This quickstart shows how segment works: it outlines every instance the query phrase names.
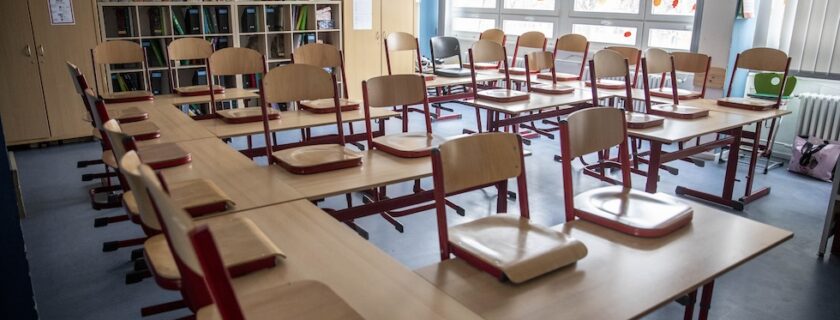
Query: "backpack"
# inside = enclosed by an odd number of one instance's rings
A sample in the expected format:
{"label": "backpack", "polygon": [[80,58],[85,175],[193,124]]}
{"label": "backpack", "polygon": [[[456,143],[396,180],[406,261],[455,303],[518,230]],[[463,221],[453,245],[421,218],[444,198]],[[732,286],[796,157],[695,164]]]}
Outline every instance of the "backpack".
{"label": "backpack", "polygon": [[840,154],[840,144],[816,138],[807,138],[803,136],[797,136],[794,142],[793,154],[790,161],[788,171],[803,174],[821,180],[830,182],[833,178],[834,169]]}

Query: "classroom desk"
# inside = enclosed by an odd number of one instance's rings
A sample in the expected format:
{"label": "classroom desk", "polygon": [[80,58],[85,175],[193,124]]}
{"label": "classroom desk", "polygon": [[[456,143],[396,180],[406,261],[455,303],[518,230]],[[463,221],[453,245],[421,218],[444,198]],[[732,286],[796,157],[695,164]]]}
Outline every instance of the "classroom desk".
{"label": "classroom desk", "polygon": [[[449,77],[435,76],[435,79],[425,81],[427,90],[431,89],[435,91],[435,95],[429,97],[429,101],[435,109],[432,115],[432,120],[445,120],[460,119],[461,115],[456,113],[445,115],[441,113],[441,109],[446,110],[450,112],[454,112],[454,110],[441,106],[440,103],[457,101],[474,97],[471,86],[472,82],[472,76],[460,77]],[[477,73],[476,78],[477,83],[501,80],[505,79],[502,74],[484,73]],[[463,91],[458,93],[452,93],[451,87],[455,86],[463,86]],[[419,111],[416,109],[411,109],[411,111]]]}
{"label": "classroom desk", "polygon": [[622,319],[639,318],[668,303],[703,286],[700,318],[705,319],[708,313],[715,279],[729,271],[784,242],[794,236],[791,232],[719,211],[698,203],[691,203],[694,209],[694,217],[691,225],[663,238],[643,239],[621,233],[581,220],[552,227],[581,241],[588,247],[588,256],[573,265],[519,285],[503,283],[459,259],[452,259],[416,270],[422,277],[486,319]]}
{"label": "classroom desk", "polygon": [[[307,201],[295,201],[217,217],[205,220],[209,223],[222,223],[235,217],[245,217],[253,221],[286,256],[276,267],[260,271],[261,275],[282,282],[306,280],[317,280],[329,286],[363,317],[367,319],[480,319],[480,317],[365,240]],[[255,290],[277,283],[273,281],[254,282],[253,277],[246,276],[234,279],[234,285],[252,285]]]}
{"label": "classroom desk", "polygon": [[256,208],[305,198],[302,194],[289,185],[276,171],[256,164],[217,138],[209,138],[176,143],[186,151],[190,152],[192,159],[190,163],[160,170],[167,183],[198,179],[206,179],[213,182],[235,202],[235,206],[225,212],[232,212]]}
{"label": "classroom desk", "polygon": [[197,125],[193,120],[172,105],[168,103],[170,100],[163,98],[157,98],[152,101],[148,101],[112,104],[108,104],[106,108],[110,112],[130,107],[135,107],[149,114],[149,119],[143,121],[150,121],[157,125],[160,130],[160,137],[156,139],[138,141],[139,146],[151,144],[180,142],[215,137],[211,133]]}

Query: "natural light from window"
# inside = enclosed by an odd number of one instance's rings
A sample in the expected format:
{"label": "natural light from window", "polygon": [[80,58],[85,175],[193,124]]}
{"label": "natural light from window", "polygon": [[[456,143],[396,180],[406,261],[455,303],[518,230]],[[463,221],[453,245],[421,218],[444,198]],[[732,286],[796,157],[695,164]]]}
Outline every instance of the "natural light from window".
{"label": "natural light from window", "polygon": [[457,31],[474,32],[479,33],[489,29],[495,28],[495,20],[491,19],[473,18],[465,18],[459,17],[453,19],[452,24],[452,30]]}
{"label": "natural light from window", "polygon": [[637,32],[637,28],[631,27],[608,26],[600,25],[577,24],[573,24],[573,28],[572,32],[583,35],[591,42],[610,44],[628,45],[632,46],[636,45]]}
{"label": "natural light from window", "polygon": [[649,36],[648,47],[682,50],[690,50],[692,37],[692,31],[688,30],[681,30],[661,29],[651,28],[649,31]]}
{"label": "natural light from window", "polygon": [[652,0],[651,12],[655,15],[687,16],[694,16],[696,9],[696,0]]}
{"label": "natural light from window", "polygon": [[546,10],[553,11],[555,8],[555,0],[504,0],[504,8],[508,9],[529,10]]}
{"label": "natural light from window", "polygon": [[[640,11],[640,0],[574,0],[574,11],[583,12],[615,13],[632,14],[638,14]],[[672,0],[675,1],[679,0]]]}
{"label": "natural light from window", "polygon": [[453,7],[460,8],[495,8],[496,0],[452,0]]}
{"label": "natural light from window", "polygon": [[550,22],[534,21],[510,20],[503,20],[503,30],[505,34],[518,36],[526,32],[533,31],[538,31],[543,33],[546,37],[550,38],[554,37],[553,33],[554,24]]}

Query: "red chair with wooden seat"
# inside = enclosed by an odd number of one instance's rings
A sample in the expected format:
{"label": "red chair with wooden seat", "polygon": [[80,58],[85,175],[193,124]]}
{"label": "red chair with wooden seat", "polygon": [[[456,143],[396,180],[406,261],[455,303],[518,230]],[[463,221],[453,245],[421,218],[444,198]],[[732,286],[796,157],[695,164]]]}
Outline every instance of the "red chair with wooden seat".
{"label": "red chair with wooden seat", "polygon": [[[357,110],[360,105],[358,101],[349,100],[349,96],[343,54],[337,47],[332,45],[319,43],[313,43],[296,48],[291,57],[292,63],[312,65],[322,68],[329,69],[332,74],[339,74],[336,78],[340,77],[341,81],[341,95],[339,99],[340,110],[345,111]],[[335,112],[335,104],[331,97],[327,99],[318,99],[310,101],[300,101],[299,108],[315,113],[331,113]]]}
{"label": "red chair with wooden seat", "polygon": [[776,100],[770,100],[754,98],[750,98],[732,97],[733,84],[736,74],[740,68],[752,71],[777,72],[783,73],[782,79],[787,79],[791,58],[784,52],[776,49],[768,48],[751,48],[737,55],[731,76],[728,89],[724,98],[718,100],[718,105],[729,107],[751,110],[767,110],[781,107],[786,80],[780,87],[780,91]]}
{"label": "red chair with wooden seat", "polygon": [[[100,66],[102,70],[107,70],[106,66],[113,65],[130,65],[139,64],[142,81],[142,89],[138,87],[125,91],[116,92],[112,90],[103,90],[99,85],[98,81],[99,77],[94,76],[97,95],[109,103],[117,103],[151,100],[155,98],[151,90],[150,78],[148,70],[147,58],[145,50],[141,45],[135,42],[123,40],[112,40],[100,43],[95,48],[91,49],[91,56],[94,73],[96,75],[97,66]],[[111,75],[107,75],[106,79],[111,79]],[[109,88],[104,83],[102,87]],[[115,76],[121,76],[119,73]]]}
{"label": "red chair with wooden seat", "polygon": [[548,69],[549,71],[548,75],[553,82],[549,84],[543,83],[533,83],[530,76],[526,78],[526,85],[527,91],[548,94],[567,94],[575,92],[575,88],[571,86],[557,83],[557,79],[554,62],[555,58],[554,54],[544,51],[539,52],[533,52],[525,55],[525,63],[526,71],[530,74],[532,70],[536,70],[539,72]]}
{"label": "red chair with wooden seat", "polygon": [[[210,42],[200,38],[181,38],[173,40],[167,47],[166,55],[171,90],[183,96],[187,96],[210,95],[210,77],[207,73],[206,79],[207,85],[193,85],[181,86],[179,82],[178,62],[186,60],[200,60],[207,66],[209,57],[213,54],[214,50]],[[213,85],[213,94],[220,94],[224,93],[224,86],[218,85]]]}
{"label": "red chair with wooden seat", "polygon": [[[482,32],[479,36],[479,40],[488,40],[499,44],[505,47],[507,38],[503,30],[497,29],[489,29]],[[487,70],[498,69],[501,67],[501,63],[478,63],[476,66],[476,70]],[[471,66],[468,64],[464,64],[463,68],[468,68]]]}
{"label": "red chair with wooden seat", "polygon": [[[680,96],[676,85],[672,85],[670,88],[672,94],[668,97],[673,99],[673,104],[652,104],[651,97],[654,92],[650,87],[649,80],[650,73],[663,75],[660,85],[664,84],[665,74],[670,76],[672,84],[676,84],[677,80],[674,56],[663,50],[655,48],[647,49],[641,62],[643,85],[645,96],[645,105],[646,113],[666,117],[685,119],[694,119],[708,116],[709,110],[704,108],[682,105],[680,105]],[[662,90],[661,86],[658,90]]]}
{"label": "red chair with wooden seat", "polygon": [[[266,63],[264,55],[255,50],[247,48],[236,48],[232,47],[222,49],[215,52],[209,57],[207,67],[207,72],[210,85],[215,86],[214,78],[218,77],[243,75],[244,76],[253,76],[252,79],[256,79],[256,75],[262,75],[266,74]],[[249,107],[220,110],[217,107],[216,94],[211,91],[210,98],[210,107],[211,117],[217,117],[228,123],[244,123],[261,121],[262,117],[262,111],[258,108]],[[279,118],[279,112],[271,108],[268,112],[268,117],[273,120]],[[249,150],[251,147],[249,136]]]}
{"label": "red chair with wooden seat", "polygon": [[[401,52],[414,51],[416,58],[416,62],[419,69],[422,65],[421,56],[419,45],[419,40],[411,34],[403,32],[392,32],[384,39],[384,43],[388,75],[392,75],[393,73],[391,62],[391,52]],[[435,75],[422,73],[422,69],[420,73],[427,80],[431,80],[435,79]]]}
{"label": "red chair with wooden seat", "polygon": [[[687,100],[705,98],[706,89],[709,71],[711,64],[711,56],[699,53],[683,52],[673,52],[669,54],[672,61],[672,68],[668,71],[661,74],[659,87],[650,90],[650,96],[669,98],[674,97],[673,87],[675,87],[676,79],[676,72],[693,73],[696,78],[703,74],[703,84],[700,91],[695,91],[677,88],[676,97],[680,100]],[[665,88],[666,76],[669,72],[671,79],[671,88]],[[651,61],[650,51],[655,49],[649,49],[645,54],[649,64]],[[650,74],[657,74],[651,71]],[[649,79],[645,77],[642,79]]]}
{"label": "red chair with wooden seat", "polygon": [[[626,119],[628,127],[640,129],[645,128],[660,126],[664,123],[664,118],[646,113],[634,112],[631,103],[626,103],[628,101],[633,101],[629,68],[629,63],[625,56],[615,51],[607,49],[603,49],[595,53],[592,60],[589,61],[590,79],[594,79],[596,82],[600,81],[604,78],[624,78],[622,87],[625,91],[626,98],[625,102]],[[592,94],[592,106],[600,106],[599,90],[598,85],[594,87],[590,86]]]}
{"label": "red chair with wooden seat", "polygon": [[[433,150],[432,161],[436,209],[441,260],[448,260],[452,253],[457,257],[501,280],[507,280],[518,284],[552,271],[574,263],[587,255],[587,250],[583,243],[557,230],[533,223],[529,219],[528,194],[521,138],[518,134],[494,132],[465,136],[449,140]],[[516,178],[519,197],[519,217],[508,214],[495,214],[451,227],[447,225],[445,197],[494,186],[498,189],[497,213],[507,212],[507,185],[510,178]]]}
{"label": "red chair with wooden seat", "polygon": [[540,73],[538,76],[539,79],[562,81],[578,81],[583,79],[583,74],[585,69],[588,56],[590,43],[585,36],[577,34],[567,34],[560,37],[556,40],[553,56],[557,57],[558,51],[568,53],[579,54],[582,56],[580,70],[578,74],[560,73],[556,73],[556,67],[552,67],[552,73]]}
{"label": "red chair with wooden seat", "polygon": [[[628,66],[634,66],[634,70],[632,78],[630,82],[630,87],[635,89],[639,72],[641,56],[642,56],[641,52],[638,48],[622,46],[611,46],[603,49],[606,50],[611,50],[618,53],[628,61]],[[598,89],[607,89],[618,90],[623,89],[627,86],[624,80],[600,79],[596,81]],[[586,86],[591,86],[591,80],[586,82]]]}
{"label": "red chair with wooden seat", "polygon": [[[429,104],[424,80],[422,76],[409,74],[376,77],[363,81],[362,85],[368,142],[369,146],[400,157],[410,158],[425,157],[430,155],[432,149],[441,143],[444,139],[433,134],[431,122],[429,115]],[[402,119],[404,129],[402,133],[388,134],[374,138],[370,113],[371,108],[402,106],[405,111],[410,105],[422,104],[425,117],[425,130],[421,132],[408,132],[409,119],[404,111]]]}
{"label": "red chair with wooden seat", "polygon": [[[205,285],[201,272],[196,268],[194,256],[190,249],[188,232],[198,225],[177,203],[170,193],[165,191],[168,187],[150,167],[142,164],[139,168],[143,190],[147,191],[154,207],[169,249],[180,274],[180,289],[186,306],[194,312],[204,307],[212,304],[212,299]],[[238,217],[221,223],[207,225],[219,238],[219,248],[225,267],[233,277],[240,277],[275,266],[278,260],[286,257],[250,219]],[[155,259],[155,255],[146,258]]]}
{"label": "red chair with wooden seat", "polygon": [[[530,49],[534,50],[545,51],[547,46],[547,39],[543,33],[536,31],[522,33],[517,39],[512,58],[510,67],[506,70],[500,70],[500,72],[513,74],[516,75],[525,75],[525,67],[516,67],[519,53],[521,49]],[[536,70],[531,72],[537,72]]]}
{"label": "red chair with wooden seat", "polygon": [[[525,92],[514,90],[511,82],[505,47],[489,40],[478,40],[468,51],[469,60],[471,68],[472,87],[475,100],[487,100],[499,102],[509,102],[520,101],[529,99],[529,94]],[[477,63],[491,63],[501,62],[503,65],[502,71],[505,75],[504,83],[506,88],[494,88],[482,90],[478,90],[477,75],[476,70],[473,66],[477,65]],[[480,119],[476,119],[479,121],[480,128]]]}
{"label": "red chair with wooden seat", "polygon": [[[362,163],[363,154],[344,147],[346,142],[342,122],[342,114],[337,107],[340,102],[335,74],[330,74],[320,67],[304,64],[292,64],[278,67],[271,70],[263,79],[262,83],[261,98],[265,139],[266,143],[266,154],[269,158],[269,164],[278,164],[288,171],[297,174],[310,174],[358,166]],[[324,136],[307,139],[296,145],[282,150],[275,150],[276,141],[271,139],[268,113],[269,103],[296,103],[307,100],[320,100],[332,98],[337,130],[337,135]]]}
{"label": "red chair with wooden seat", "polygon": [[597,188],[575,195],[573,188],[573,172],[571,161],[562,161],[566,221],[572,221],[577,217],[620,232],[640,237],[659,237],[667,235],[691,223],[693,212],[692,208],[674,197],[663,193],[650,194],[632,188],[626,123],[624,111],[620,109],[600,107],[581,110],[570,114],[561,124],[561,154],[564,159],[571,159],[610,148],[618,145],[622,177],[621,185]]}

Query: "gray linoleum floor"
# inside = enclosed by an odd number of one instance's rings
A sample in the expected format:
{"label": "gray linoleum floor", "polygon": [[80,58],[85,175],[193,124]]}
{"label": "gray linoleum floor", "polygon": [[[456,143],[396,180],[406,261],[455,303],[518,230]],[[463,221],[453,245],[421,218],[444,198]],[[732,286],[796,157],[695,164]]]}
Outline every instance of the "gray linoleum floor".
{"label": "gray linoleum floor", "polygon": [[[105,228],[93,228],[93,218],[122,213],[121,209],[93,211],[87,201],[86,189],[93,184],[80,182],[80,173],[97,171],[101,168],[75,169],[76,161],[99,157],[100,148],[96,143],[78,143],[17,152],[28,217],[22,223],[39,314],[44,319],[138,319],[140,307],[178,299],[178,292],[160,290],[151,279],[128,286],[124,284],[124,274],[132,268],[128,249],[106,253],[101,252],[101,242],[140,235],[140,229],[130,223],[113,224]],[[835,257],[818,259],[816,253],[831,184],[788,173],[784,168],[757,177],[757,186],[773,185],[772,195],[748,206],[745,211],[731,213],[794,231],[795,237],[781,246],[726,274],[717,282],[711,315],[714,319],[840,319],[840,304],[836,301],[840,288],[840,261]],[[370,242],[410,268],[418,268],[437,261],[437,238],[434,219],[432,213],[423,213],[399,219],[407,228],[402,235],[378,216],[359,219],[359,224],[370,232]],[[535,221],[549,225],[562,224],[562,187],[560,165],[552,160],[552,155],[559,152],[559,142],[542,137],[526,148],[534,153],[526,159],[532,216]],[[679,176],[662,174],[659,191],[672,193],[677,182],[719,193],[725,165],[709,162],[703,169],[684,162],[675,164],[681,169]],[[450,214],[450,224],[459,223],[495,212],[495,189],[454,197],[455,202],[468,209],[466,218]],[[474,127],[473,110],[450,104],[465,115],[464,120],[435,123],[435,132],[447,136],[459,134],[462,127]],[[649,315],[648,319],[681,319],[683,308],[674,302]],[[600,185],[591,178],[577,178],[576,191]],[[410,192],[410,183],[389,188],[390,195]],[[149,319],[175,319],[187,314],[180,310]],[[343,196],[321,203],[325,207],[342,207]],[[419,114],[412,114],[413,127],[421,128]],[[235,139],[233,145],[242,149],[245,139]],[[644,183],[643,177],[633,176],[636,187]],[[388,129],[399,130],[395,120],[390,120]],[[284,139],[296,139],[297,132],[282,135]],[[736,194],[740,196],[744,187],[739,182]],[[603,301],[604,307],[609,309],[610,301]],[[511,201],[509,208],[516,209],[516,203]],[[431,181],[422,181],[428,187]]]}

